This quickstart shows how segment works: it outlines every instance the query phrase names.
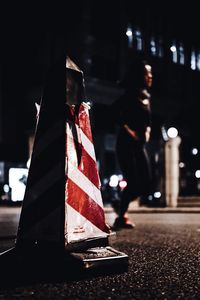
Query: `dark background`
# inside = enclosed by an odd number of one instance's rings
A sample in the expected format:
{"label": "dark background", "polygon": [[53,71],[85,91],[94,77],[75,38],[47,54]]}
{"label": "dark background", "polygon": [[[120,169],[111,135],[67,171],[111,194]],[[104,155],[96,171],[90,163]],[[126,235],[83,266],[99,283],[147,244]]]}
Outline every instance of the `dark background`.
{"label": "dark background", "polygon": [[[26,162],[28,154],[27,139],[34,132],[35,124],[35,111],[34,102],[39,102],[48,73],[51,68],[65,52],[81,67],[85,74],[87,95],[90,101],[94,102],[93,109],[94,115],[93,120],[95,133],[113,133],[113,128],[104,108],[117,98],[119,91],[117,83],[122,77],[128,65],[138,54],[134,48],[128,48],[125,32],[128,24],[141,28],[146,46],[148,40],[151,35],[162,37],[163,41],[164,56],[162,58],[152,57],[146,47],[144,52],[140,53],[152,63],[154,76],[154,82],[152,90],[152,102],[153,124],[152,139],[157,141],[161,138],[160,129],[162,125],[177,127],[182,140],[182,146],[183,159],[190,160],[191,147],[200,147],[199,122],[199,95],[200,71],[193,71],[190,67],[190,54],[193,47],[198,52],[200,48],[198,14],[197,4],[192,2],[187,3],[166,1],[157,3],[153,2],[139,1],[88,1],[67,1],[63,4],[47,2],[9,3],[1,5],[1,42],[0,97],[0,161]],[[180,41],[185,45],[185,65],[174,64],[171,59],[169,45],[174,40]],[[197,156],[194,164],[197,168],[199,159]]]}

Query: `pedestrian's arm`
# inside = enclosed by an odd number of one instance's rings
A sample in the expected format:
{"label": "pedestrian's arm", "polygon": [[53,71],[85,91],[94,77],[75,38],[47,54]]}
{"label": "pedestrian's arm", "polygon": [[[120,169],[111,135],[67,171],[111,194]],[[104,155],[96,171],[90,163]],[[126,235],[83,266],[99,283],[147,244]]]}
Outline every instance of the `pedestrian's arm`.
{"label": "pedestrian's arm", "polygon": [[139,138],[136,132],[137,131],[132,130],[127,124],[124,124],[124,127],[125,129],[128,133],[133,139],[138,140]]}

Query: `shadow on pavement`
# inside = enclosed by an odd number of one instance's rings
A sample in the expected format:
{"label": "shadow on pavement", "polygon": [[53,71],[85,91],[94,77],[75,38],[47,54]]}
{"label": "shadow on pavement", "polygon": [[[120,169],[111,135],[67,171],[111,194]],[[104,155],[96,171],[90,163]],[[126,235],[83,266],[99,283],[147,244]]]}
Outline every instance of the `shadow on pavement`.
{"label": "shadow on pavement", "polygon": [[82,260],[65,251],[56,248],[54,249],[41,248],[29,249],[30,248],[22,249],[14,247],[0,254],[0,266],[1,270],[0,275],[0,289],[4,289],[28,285],[35,283],[49,283],[51,282],[56,283],[61,282],[82,280],[82,279],[113,274],[126,272],[128,269],[128,264],[109,265],[95,268],[87,269],[84,265]]}

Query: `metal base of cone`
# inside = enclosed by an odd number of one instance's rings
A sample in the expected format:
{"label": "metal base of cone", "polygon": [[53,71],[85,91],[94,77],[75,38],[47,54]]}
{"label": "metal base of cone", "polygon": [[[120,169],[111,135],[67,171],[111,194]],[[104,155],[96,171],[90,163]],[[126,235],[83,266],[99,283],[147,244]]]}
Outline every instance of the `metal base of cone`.
{"label": "metal base of cone", "polygon": [[75,251],[75,252],[79,251],[81,252],[86,250],[90,248],[99,247],[105,247],[109,245],[108,237],[96,237],[98,238],[93,238],[80,241],[67,244],[65,246],[66,251],[70,252],[70,253]]}
{"label": "metal base of cone", "polygon": [[122,271],[126,270],[128,266],[128,256],[124,253],[117,250],[109,246],[105,247],[101,247],[91,248],[87,250],[84,252],[79,252],[71,253],[73,256],[83,261],[85,271],[86,270],[96,270],[101,269],[106,271],[107,268],[111,271],[117,268],[118,268]]}

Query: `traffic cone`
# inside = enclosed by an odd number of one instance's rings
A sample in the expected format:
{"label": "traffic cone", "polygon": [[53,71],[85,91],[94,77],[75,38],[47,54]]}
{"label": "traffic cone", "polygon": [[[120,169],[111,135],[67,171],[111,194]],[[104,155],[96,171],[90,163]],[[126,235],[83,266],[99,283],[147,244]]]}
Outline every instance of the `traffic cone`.
{"label": "traffic cone", "polygon": [[66,106],[65,101],[66,71],[63,59],[54,66],[49,74],[40,105],[37,122],[31,159],[24,198],[21,211],[16,241],[16,245],[38,245],[52,244],[62,248],[64,245],[64,233],[65,211],[64,201],[65,195],[65,116]]}
{"label": "traffic cone", "polygon": [[108,226],[105,223],[104,208],[100,188],[100,181],[97,167],[90,122],[89,115],[89,106],[83,102],[80,106],[69,109],[69,120],[66,125],[66,173],[67,177],[66,184],[66,231],[65,235],[66,237],[66,244],[71,242],[100,237],[104,237],[108,236],[109,230]]}
{"label": "traffic cone", "polygon": [[[27,253],[34,253],[35,256],[40,257],[40,262],[48,253],[50,261],[54,256],[65,259],[67,254],[67,264],[78,271],[82,268],[92,268],[99,265],[101,258],[104,265],[112,263],[116,265],[127,264],[127,255],[109,247],[108,237],[110,233],[105,221],[103,205],[100,188],[100,183],[96,161],[89,116],[88,104],[81,102],[70,106],[66,104],[66,67],[79,74],[78,81],[83,83],[83,72],[67,57],[67,65],[63,64],[63,60],[53,70],[45,88],[39,111],[30,166],[24,198],[20,216],[16,242],[14,252],[19,256],[23,255],[27,257]],[[78,249],[81,254],[72,252]]]}

